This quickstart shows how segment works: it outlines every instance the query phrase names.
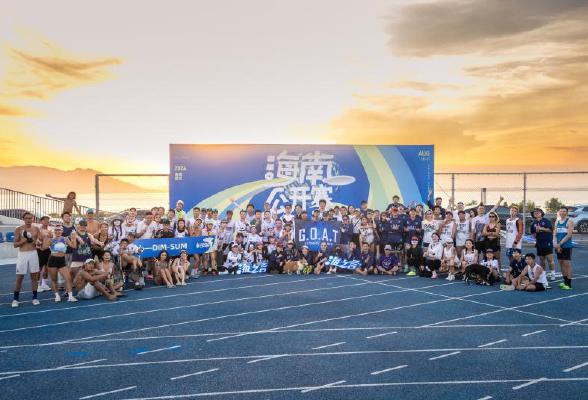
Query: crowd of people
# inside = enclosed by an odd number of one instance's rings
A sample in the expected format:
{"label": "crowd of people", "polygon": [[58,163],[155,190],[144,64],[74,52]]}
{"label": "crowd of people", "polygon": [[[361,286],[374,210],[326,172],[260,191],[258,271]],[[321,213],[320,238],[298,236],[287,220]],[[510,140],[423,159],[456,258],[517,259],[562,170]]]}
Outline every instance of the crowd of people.
{"label": "crowd of people", "polygon": [[[564,207],[560,208],[555,227],[540,208],[532,211],[531,233],[535,236],[536,253],[522,254],[523,224],[517,206],[513,205],[503,228],[496,210],[504,198],[488,211],[483,203],[468,212],[462,202],[445,209],[441,197],[432,202],[430,192],[427,203],[406,207],[396,195],[384,211],[370,209],[365,200],[358,206],[328,206],[327,201],[321,200],[316,209],[307,212],[299,205],[286,204],[278,211],[267,203],[259,210],[250,204],[244,209],[229,210],[222,217],[216,209],[194,207],[189,216],[181,199],[174,208],[154,207],[145,213],[139,221],[137,209],[131,208],[124,218],[115,217],[108,222],[98,221],[92,208],[74,219],[74,208],[81,213],[71,192],[66,199],[60,222],[54,225],[47,216],[35,223],[32,213],[23,214],[24,224],[15,230],[14,247],[18,249],[13,307],[18,307],[23,279],[29,273],[32,284],[33,305],[39,305],[38,292],[53,291],[57,303],[64,297],[70,302],[102,296],[113,301],[122,296],[124,287],[143,288],[148,281],[171,288],[186,285],[186,281],[204,275],[237,274],[241,265],[265,265],[268,273],[393,275],[400,274],[438,279],[442,273],[448,281],[459,279],[488,286],[501,281],[503,290],[543,291],[555,277],[554,251],[557,255],[563,278],[560,288],[569,291],[572,286],[572,266],[571,262],[573,223]],[[208,253],[191,255],[185,250],[175,257],[163,250],[157,257],[142,257],[141,248],[135,244],[136,239],[175,238],[189,236],[214,236],[216,245]],[[333,246],[323,241],[316,252],[305,246],[297,248],[294,236],[297,221],[339,221],[339,242]],[[342,268],[328,262],[332,256],[357,263],[356,269]],[[509,266],[502,266],[503,249]],[[504,234],[504,250],[500,242]]]}

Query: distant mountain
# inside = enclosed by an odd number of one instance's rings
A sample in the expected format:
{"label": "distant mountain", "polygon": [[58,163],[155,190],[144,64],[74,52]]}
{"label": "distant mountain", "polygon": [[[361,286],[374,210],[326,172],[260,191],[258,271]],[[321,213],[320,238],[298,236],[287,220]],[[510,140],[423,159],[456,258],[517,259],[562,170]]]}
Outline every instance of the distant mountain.
{"label": "distant mountain", "polygon": [[[31,166],[17,166],[13,167],[0,167],[0,187],[2,187],[27,193],[42,194],[48,193],[54,195],[60,196],[65,195],[70,191],[74,191],[78,193],[91,193],[95,191],[95,174],[102,173],[91,169],[78,169],[67,171],[54,168]],[[127,193],[156,192],[158,190],[148,189],[110,177],[100,177],[100,191],[106,193]]]}

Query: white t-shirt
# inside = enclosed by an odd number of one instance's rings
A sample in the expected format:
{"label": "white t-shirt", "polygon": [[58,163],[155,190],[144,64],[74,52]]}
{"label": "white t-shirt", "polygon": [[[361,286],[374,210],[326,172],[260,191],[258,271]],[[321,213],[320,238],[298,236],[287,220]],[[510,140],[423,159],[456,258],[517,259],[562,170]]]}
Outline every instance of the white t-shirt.
{"label": "white t-shirt", "polygon": [[520,218],[516,217],[514,218],[508,218],[506,221],[506,248],[513,248],[522,249],[522,240],[519,241],[515,247],[514,242],[518,234],[518,228],[517,223]]}
{"label": "white t-shirt", "polygon": [[469,220],[467,220],[463,222],[459,221],[456,222],[456,246],[464,246],[467,239],[469,239],[471,235],[471,224]]}
{"label": "white t-shirt", "polygon": [[145,221],[142,221],[137,224],[137,233],[139,233],[145,230],[145,233],[141,236],[138,238],[143,239],[149,239],[153,238],[154,234],[157,230],[157,224],[155,221],[151,221],[149,225],[146,228],[145,223]]}
{"label": "white t-shirt", "polygon": [[[528,275],[531,280],[535,279],[536,276],[539,271],[538,270],[540,267],[540,265],[536,264],[535,265],[532,269],[529,265],[528,268]],[[542,284],[547,288],[548,284],[545,270],[542,270],[540,277],[535,281]]]}
{"label": "white t-shirt", "polygon": [[481,265],[485,266],[490,269],[493,269],[498,270],[498,261],[497,259],[494,259],[490,260],[482,261]]}
{"label": "white t-shirt", "polygon": [[436,242],[438,243],[430,243],[427,249],[427,256],[437,260],[441,260],[443,253],[444,248],[441,242]]}
{"label": "white t-shirt", "polygon": [[431,243],[432,239],[432,234],[436,232],[437,232],[438,229],[440,225],[440,221],[438,220],[433,220],[431,221],[425,220],[422,221],[423,237],[423,243]]}

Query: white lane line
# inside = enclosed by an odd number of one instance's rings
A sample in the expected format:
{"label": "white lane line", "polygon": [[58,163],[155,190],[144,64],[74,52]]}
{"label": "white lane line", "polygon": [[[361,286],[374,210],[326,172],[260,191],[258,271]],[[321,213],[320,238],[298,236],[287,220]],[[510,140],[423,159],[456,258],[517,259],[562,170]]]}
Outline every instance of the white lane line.
{"label": "white lane line", "polygon": [[135,354],[139,355],[143,355],[146,354],[159,352],[178,348],[182,347],[180,345],[176,345],[174,346],[168,347],[152,350],[145,351],[137,353]]}
{"label": "white lane line", "polygon": [[502,339],[500,340],[488,343],[483,344],[478,346],[480,348],[491,346],[497,344],[502,343],[507,341],[507,339]]}
{"label": "white lane line", "polygon": [[547,380],[547,378],[543,377],[541,378],[540,378],[532,380],[520,385],[512,387],[513,390],[518,390],[522,388],[527,387],[534,384]]}
{"label": "white lane line", "polygon": [[404,368],[408,366],[409,365],[401,365],[394,367],[385,369],[383,370],[376,371],[369,373],[372,375],[378,375],[387,372]]}
{"label": "white lane line", "polygon": [[[553,350],[555,351],[588,349],[588,345],[581,345],[577,346],[533,346],[511,347],[464,348],[451,348],[392,350],[371,350],[359,351],[325,352],[295,353],[289,354],[265,354],[241,356],[233,356],[202,358],[178,359],[168,360],[131,362],[112,364],[107,364],[87,365],[72,367],[67,369],[86,369],[109,368],[151,365],[184,364],[202,362],[236,360],[250,360],[275,356],[286,357],[323,357],[386,354],[423,353],[439,353],[451,351],[473,352],[482,351],[522,351],[537,350],[544,351]],[[0,372],[0,376],[7,375],[30,373],[51,372],[56,370],[55,367],[40,369],[12,371],[4,371]]]}
{"label": "white lane line", "polygon": [[540,330],[536,331],[527,333],[521,335],[522,337],[526,337],[541,333],[547,331],[545,330]]}
{"label": "white lane line", "polygon": [[11,378],[20,377],[20,374],[16,374],[14,375],[7,376],[3,377],[0,377],[0,380],[11,379]]}
{"label": "white lane line", "polygon": [[326,348],[331,347],[337,346],[347,343],[345,342],[338,342],[336,343],[331,344],[315,347],[311,349],[313,350],[317,350]]}
{"label": "white lane line", "polygon": [[193,373],[188,374],[170,378],[170,380],[174,380],[181,379],[188,377],[200,375],[217,371],[220,369],[218,368],[214,368],[212,369],[207,370],[203,371],[200,371]]}
{"label": "white lane line", "polygon": [[78,366],[92,364],[108,360],[106,359],[96,359],[98,360],[87,361],[89,362],[84,362],[73,364],[62,366],[61,366],[54,368],[57,370],[62,369],[66,369],[72,367],[76,367]]}
{"label": "white lane line", "polygon": [[586,362],[581,364],[562,370],[567,373],[577,369],[579,369],[583,367],[588,366],[588,362]]}
{"label": "white lane line", "polygon": [[487,396],[483,397],[478,399],[479,400],[489,400],[493,398],[492,396]]}
{"label": "white lane line", "polygon": [[81,397],[80,400],[83,400],[98,397],[114,393],[135,389],[138,386],[130,386],[132,387],[128,387],[114,390],[113,391],[103,392],[97,394]]}
{"label": "white lane line", "polygon": [[[370,388],[413,386],[442,386],[465,385],[473,385],[477,384],[484,385],[496,383],[497,384],[508,384],[524,382],[528,382],[529,378],[525,379],[507,380],[481,380],[447,381],[441,381],[425,382],[421,381],[413,382],[391,382],[375,383],[353,384],[344,384],[329,386],[320,386],[319,389],[332,389],[336,390],[345,389]],[[122,400],[169,400],[187,398],[193,398],[217,396],[226,396],[246,394],[256,394],[297,391],[310,389],[312,387],[283,387],[279,388],[263,388],[243,390],[228,391],[206,392],[159,396],[121,399]],[[583,382],[588,381],[588,377],[582,378],[558,378],[544,379],[545,381],[554,382],[563,382],[574,381]]]}
{"label": "white lane line", "polygon": [[273,297],[284,296],[295,294],[306,293],[318,291],[330,290],[348,287],[365,285],[365,283],[360,284],[335,286],[326,288],[319,288],[269,294],[257,296],[252,296],[214,301],[163,308],[123,313],[117,313],[96,317],[90,317],[82,319],[56,322],[39,325],[35,325],[9,329],[5,330],[0,330],[0,333],[4,333],[58,326],[99,320],[103,320],[155,313],[194,308],[210,305],[225,304],[225,303],[269,298]]}
{"label": "white lane line", "polygon": [[434,357],[429,358],[429,360],[435,360],[448,357],[454,355],[459,354],[462,352],[460,351],[454,351],[456,352],[449,353]]}
{"label": "white lane line", "polygon": [[566,324],[561,324],[560,327],[564,327],[574,325],[582,325],[582,322],[588,321],[588,318],[586,318],[581,320],[575,321],[573,321]]}
{"label": "white lane line", "polygon": [[339,381],[331,383],[321,386],[308,388],[308,389],[301,390],[301,393],[307,393],[309,392],[323,389],[338,385],[347,382],[344,380],[340,380],[342,381]]}
{"label": "white lane line", "polygon": [[397,334],[398,332],[396,331],[392,331],[394,332],[389,332],[375,335],[371,336],[367,336],[366,339],[371,339],[385,336],[390,335]]}
{"label": "white lane line", "polygon": [[271,356],[257,359],[250,361],[246,362],[249,364],[258,363],[258,362],[270,360],[279,358],[283,357],[281,355],[277,355],[275,356]]}

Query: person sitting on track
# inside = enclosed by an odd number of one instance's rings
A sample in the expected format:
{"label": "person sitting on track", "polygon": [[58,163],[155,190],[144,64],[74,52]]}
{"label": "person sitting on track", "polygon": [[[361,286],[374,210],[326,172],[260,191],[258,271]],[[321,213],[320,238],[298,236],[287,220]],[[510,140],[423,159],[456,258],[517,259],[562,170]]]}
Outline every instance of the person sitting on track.
{"label": "person sitting on track", "polygon": [[466,268],[470,265],[477,264],[479,259],[478,255],[478,251],[475,247],[473,239],[470,238],[465,241],[463,250],[460,259],[460,273],[464,274],[463,279],[465,279],[465,272]]}
{"label": "person sitting on track", "polygon": [[375,258],[374,253],[370,251],[370,247],[368,243],[364,242],[361,247],[361,251],[360,255],[361,259],[361,264],[356,270],[355,268],[355,273],[365,276],[369,274],[377,274],[377,270],[375,266]]}
{"label": "person sitting on track", "polygon": [[419,238],[416,236],[412,236],[410,242],[410,247],[407,248],[406,253],[407,263],[409,267],[409,271],[406,276],[416,276],[416,271],[419,271],[423,265],[423,250],[419,242]]}
{"label": "person sitting on track", "polygon": [[102,256],[97,266],[98,270],[106,273],[108,277],[105,282],[106,286],[112,291],[116,291],[117,295],[122,296],[122,289],[124,285],[124,282],[120,268],[112,261],[112,254],[108,249],[102,253]]}
{"label": "person sitting on track", "polygon": [[431,242],[428,246],[425,253],[426,260],[426,264],[423,270],[421,270],[421,275],[426,277],[430,276],[433,280],[438,278],[437,271],[440,269],[443,252],[443,245],[440,241],[439,236],[436,232],[431,235]]}
{"label": "person sitting on track", "polygon": [[494,256],[494,249],[488,248],[485,253],[485,258],[480,264],[488,268],[490,272],[488,279],[488,283],[492,284],[495,282],[500,281],[499,272],[499,264],[498,260]]}
{"label": "person sitting on track", "polygon": [[[527,253],[525,257],[526,266],[518,277],[513,280],[513,286],[518,290],[530,291],[532,292],[545,291],[548,286],[546,270],[535,262],[536,257],[534,253]],[[525,282],[525,278],[529,278],[527,282]]]}
{"label": "person sitting on track", "polygon": [[98,294],[102,294],[106,299],[113,301],[117,300],[117,293],[106,287],[103,283],[107,278],[107,273],[96,270],[94,259],[89,258],[85,262],[82,269],[78,273],[74,279],[73,283],[77,291],[77,297],[80,299],[92,299],[98,296]]}
{"label": "person sitting on track", "polygon": [[155,283],[161,285],[165,284],[169,288],[173,288],[175,287],[172,276],[171,269],[171,261],[169,255],[167,251],[162,250],[159,255],[155,262],[154,273],[154,279]]}
{"label": "person sitting on track", "polygon": [[378,274],[395,276],[400,269],[400,261],[392,252],[392,246],[388,244],[384,248],[384,254],[380,256],[377,262],[376,267]]}
{"label": "person sitting on track", "polygon": [[[447,271],[448,275],[446,279],[449,281],[455,280],[455,275],[458,271],[458,267],[456,266],[459,262],[456,249],[454,246],[453,240],[450,236],[446,236],[445,243],[443,250],[440,270],[444,272]],[[445,215],[452,215],[450,212]],[[452,218],[451,216],[447,218]]]}

